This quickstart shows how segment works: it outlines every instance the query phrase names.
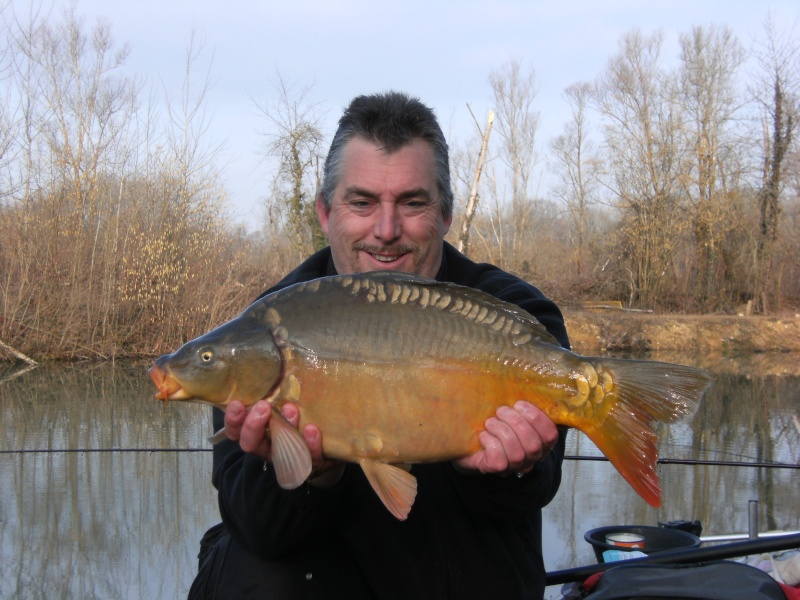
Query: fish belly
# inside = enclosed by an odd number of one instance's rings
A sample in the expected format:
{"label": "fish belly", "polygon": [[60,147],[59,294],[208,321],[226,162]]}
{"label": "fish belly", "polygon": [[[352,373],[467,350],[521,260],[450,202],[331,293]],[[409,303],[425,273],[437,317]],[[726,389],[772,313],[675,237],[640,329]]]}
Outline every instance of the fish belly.
{"label": "fish belly", "polygon": [[412,366],[405,364],[370,364],[336,361],[321,366],[318,361],[313,365],[296,362],[292,371],[300,385],[295,401],[301,410],[301,424],[314,423],[322,432],[324,454],[329,457],[350,461],[369,458],[385,462],[412,463],[448,460],[467,455],[480,449],[478,435],[484,428],[485,421],[502,405],[512,405],[523,397],[522,386],[512,377],[499,377],[471,363],[449,363],[445,366]]}

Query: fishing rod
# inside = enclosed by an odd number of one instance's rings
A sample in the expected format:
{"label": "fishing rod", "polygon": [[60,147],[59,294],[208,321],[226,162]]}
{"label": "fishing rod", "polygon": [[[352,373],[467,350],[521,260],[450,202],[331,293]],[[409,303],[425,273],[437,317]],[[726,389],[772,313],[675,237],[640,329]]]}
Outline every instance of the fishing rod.
{"label": "fishing rod", "polygon": [[645,557],[607,563],[602,563],[569,569],[550,572],[546,574],[546,586],[555,585],[573,582],[583,581],[588,577],[596,573],[603,572],[615,567],[642,564],[686,564],[721,560],[750,555],[800,548],[800,533],[793,532],[789,534],[749,540],[700,548],[680,549],[663,551]]}
{"label": "fishing rod", "polygon": [[0,455],[7,454],[47,454],[70,453],[82,453],[86,454],[97,453],[187,453],[212,452],[213,448],[169,448],[154,447],[150,448],[88,448],[66,449],[8,449],[0,450]]}
{"label": "fishing rod", "polygon": [[[213,448],[180,448],[146,447],[144,448],[87,448],[65,449],[6,449],[0,450],[0,454],[38,454],[61,453],[133,453],[137,452],[154,453],[160,452],[167,453],[179,453],[212,452]],[[699,465],[722,466],[738,466],[760,468],[777,468],[800,469],[800,464],[781,463],[777,462],[738,461],[659,458],[657,462],[661,464],[674,464],[695,466]],[[575,455],[565,455],[563,460],[595,462],[609,462],[607,458],[603,456]]]}
{"label": "fishing rod", "polygon": [[[6,449],[0,450],[0,455],[11,454],[42,454],[75,453],[186,453],[212,452],[213,448],[176,448],[150,447],[148,448],[88,448],[66,449]],[[657,462],[663,464],[685,465],[692,466],[721,466],[788,469],[800,469],[800,464],[757,461],[737,461],[715,460],[659,458]],[[563,460],[595,462],[609,462],[607,458],[603,456],[573,455],[566,455]]]}
{"label": "fishing rod", "polygon": [[[689,459],[657,458],[658,464],[667,464],[697,466],[721,466],[742,467],[765,468],[777,468],[800,469],[800,463],[796,464],[765,461],[742,461],[722,460],[700,459]],[[607,458],[603,456],[573,455],[565,455],[564,460],[596,462],[609,462]]]}

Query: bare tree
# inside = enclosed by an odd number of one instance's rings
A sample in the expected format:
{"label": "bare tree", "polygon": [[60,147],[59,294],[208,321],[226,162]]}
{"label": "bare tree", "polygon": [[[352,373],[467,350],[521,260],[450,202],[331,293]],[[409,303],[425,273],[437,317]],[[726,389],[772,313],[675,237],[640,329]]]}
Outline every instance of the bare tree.
{"label": "bare tree", "polygon": [[563,95],[571,108],[571,121],[565,125],[564,132],[551,143],[554,161],[553,170],[558,180],[553,193],[564,202],[570,215],[573,228],[574,263],[578,277],[583,274],[587,237],[588,208],[596,201],[600,165],[593,145],[589,139],[589,127],[587,113],[591,90],[590,83],[579,83],[568,86]]}
{"label": "bare tree", "polygon": [[530,197],[529,185],[535,158],[535,142],[539,119],[539,113],[532,108],[537,92],[535,77],[535,72],[531,69],[524,73],[520,59],[512,59],[490,74],[489,81],[492,89],[497,119],[498,134],[502,141],[499,155],[510,171],[511,197],[512,203],[526,203]]}
{"label": "bare tree", "polygon": [[278,211],[285,210],[288,230],[298,254],[304,255],[325,245],[325,237],[316,218],[315,201],[320,184],[322,160],[324,156],[322,123],[322,115],[317,104],[310,101],[311,85],[297,89],[296,84],[289,83],[278,72],[274,84],[275,96],[272,100],[256,104],[259,110],[269,123],[268,129],[262,133],[266,140],[263,150],[264,155],[278,160],[278,167],[274,177],[271,197],[266,201],[278,204]]}
{"label": "bare tree", "polygon": [[202,68],[200,60],[205,47],[204,42],[192,31],[184,54],[183,77],[179,97],[173,99],[169,91],[165,91],[168,120],[166,131],[166,139],[169,162],[164,165],[169,171],[175,174],[178,184],[172,204],[179,219],[189,219],[194,210],[202,211],[218,198],[215,187],[219,177],[219,157],[224,147],[224,142],[209,143],[207,133],[211,119],[207,111],[208,94],[211,89],[211,72],[213,65],[213,55],[198,79],[195,73],[198,68]]}
{"label": "bare tree", "polygon": [[531,189],[532,173],[536,158],[535,149],[536,135],[540,114],[532,108],[536,94],[535,73],[532,69],[524,70],[520,60],[512,59],[490,74],[489,79],[494,101],[496,142],[490,145],[483,196],[487,200],[482,208],[487,215],[488,230],[476,228],[476,233],[484,242],[484,250],[501,265],[513,269],[524,260],[533,260],[529,253],[534,251],[534,245],[524,243],[532,234],[533,196]]}
{"label": "bare tree", "polygon": [[3,204],[6,209],[4,217],[3,246],[6,250],[0,271],[2,278],[0,282],[0,335],[7,335],[9,327],[27,316],[33,298],[41,294],[42,280],[33,272],[41,249],[41,238],[31,232],[33,190],[40,182],[42,165],[35,158],[43,144],[43,122],[37,69],[39,29],[44,25],[44,19],[32,3],[28,8],[28,16],[19,16],[6,5],[2,15],[7,37],[3,39],[2,147],[3,167],[0,176]]}
{"label": "bare tree", "polygon": [[469,254],[469,237],[470,229],[477,207],[479,196],[479,187],[494,118],[494,112],[490,111],[488,116],[486,129],[482,132],[482,139],[479,153],[476,161],[475,172],[466,206],[464,217],[461,226],[458,241],[458,250],[467,255]]}
{"label": "bare tree", "polygon": [[[19,178],[17,186],[29,227],[36,221],[38,229],[36,238],[28,242],[27,255],[41,253],[39,259],[48,266],[45,286],[58,281],[47,296],[61,319],[58,344],[72,344],[77,331],[93,333],[99,323],[93,304],[85,302],[86,295],[96,292],[102,278],[103,263],[107,258],[103,233],[107,210],[102,200],[108,173],[115,169],[135,100],[136,88],[133,80],[118,72],[128,53],[126,46],[116,49],[107,23],[100,22],[88,33],[72,8],[65,12],[62,20],[53,26],[33,12],[27,25],[17,21],[12,32],[14,59],[12,71],[17,90],[19,122],[17,133],[20,160],[16,172]],[[38,251],[29,244],[39,245]]]}
{"label": "bare tree", "polygon": [[157,112],[155,100],[141,107],[141,82],[123,70],[128,48],[115,46],[106,22],[87,29],[72,7],[57,19],[31,5],[27,14],[3,12],[9,52],[0,55],[0,94],[4,99],[5,122],[0,117],[0,140],[8,151],[0,155],[0,176],[6,197],[0,208],[0,339],[31,354],[57,356],[113,356],[164,349],[236,312],[262,288],[265,270],[250,267],[247,240],[228,225],[224,212],[225,193],[219,182],[217,147],[205,143],[209,122],[205,109],[208,73],[198,88],[194,73],[201,51],[193,36],[187,52],[185,77],[177,99],[166,98],[166,119]]}
{"label": "bare tree", "polygon": [[766,40],[757,55],[761,73],[756,83],[755,96],[761,110],[763,126],[763,163],[760,189],[758,195],[760,218],[756,250],[756,262],[753,295],[756,310],[766,313],[777,309],[778,293],[775,278],[775,254],[780,230],[781,210],[780,199],[784,182],[784,170],[786,161],[793,143],[798,118],[800,91],[800,47],[792,30],[779,33],[770,16],[765,25]]}
{"label": "bare tree", "polygon": [[672,255],[681,237],[684,220],[680,209],[676,136],[678,131],[675,82],[661,65],[662,36],[660,32],[645,37],[636,29],[622,37],[619,53],[612,58],[595,86],[594,103],[604,122],[604,148],[607,176],[603,182],[613,193],[622,216],[619,238],[619,264],[621,273],[627,273],[628,302],[653,307],[663,291],[671,287],[673,276]]}
{"label": "bare tree", "polygon": [[694,211],[695,257],[698,281],[695,290],[698,306],[713,310],[721,299],[718,273],[724,276],[722,260],[723,245],[735,222],[731,217],[732,211],[727,199],[732,189],[737,184],[741,166],[733,163],[736,154],[731,149],[735,141],[733,128],[740,103],[736,84],[738,70],[745,58],[744,51],[729,29],[694,27],[691,32],[680,36],[681,55],[680,82],[684,148],[680,181]]}
{"label": "bare tree", "polygon": [[77,223],[89,224],[97,217],[95,185],[103,168],[110,167],[115,158],[114,151],[133,105],[133,82],[128,78],[115,76],[115,72],[125,61],[129,52],[127,45],[115,51],[108,23],[101,22],[87,35],[80,20],[74,12],[69,12],[58,29],[44,28],[41,33],[40,58],[44,76],[42,90],[49,114],[48,141],[57,170],[68,187],[73,218],[78,218]]}
{"label": "bare tree", "polygon": [[[121,299],[137,313],[146,314],[163,324],[158,333],[161,339],[181,335],[185,330],[195,331],[209,325],[208,319],[220,293],[226,293],[214,272],[218,263],[230,250],[223,241],[226,228],[223,205],[226,196],[219,183],[219,157],[225,143],[209,141],[207,133],[210,122],[207,107],[213,58],[204,66],[202,60],[204,45],[192,30],[184,53],[183,76],[178,93],[174,95],[169,86],[164,88],[166,119],[159,133],[152,137],[153,148],[147,148],[147,180],[142,184],[133,180],[126,185],[132,188],[145,187],[145,192],[129,202],[131,210],[122,253]],[[150,329],[145,319],[131,319],[131,325],[145,335]],[[148,114],[153,123],[144,122],[146,130],[159,125],[158,114]],[[125,182],[120,182],[119,196],[128,196],[136,192],[124,190]],[[226,276],[237,270],[229,263]]]}

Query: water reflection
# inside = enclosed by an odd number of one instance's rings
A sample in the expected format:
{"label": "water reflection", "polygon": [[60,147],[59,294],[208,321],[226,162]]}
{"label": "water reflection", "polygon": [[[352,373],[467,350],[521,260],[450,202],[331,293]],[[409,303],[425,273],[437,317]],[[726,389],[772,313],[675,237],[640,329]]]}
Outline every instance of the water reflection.
{"label": "water reflection", "polygon": [[122,367],[92,365],[63,368],[43,367],[0,385],[3,451],[84,449],[92,452],[7,453],[0,455],[0,476],[4,482],[0,507],[2,530],[0,570],[0,598],[184,598],[196,570],[197,543],[204,530],[219,519],[210,483],[211,453],[110,452],[120,448],[185,448],[201,446],[210,426],[207,411],[199,407],[170,405],[148,400],[153,394],[142,365]]}
{"label": "water reflection", "polygon": [[[153,389],[145,374],[146,365],[92,365],[41,367],[12,379],[0,371],[1,436],[0,473],[4,485],[0,497],[0,597],[57,598],[109,598],[132,597],[184,598],[195,572],[198,542],[204,530],[219,519],[210,480],[210,452],[155,452],[149,448],[204,449],[211,426],[207,407],[177,403],[166,405],[152,399]],[[582,535],[591,528],[617,524],[654,524],[677,519],[700,520],[707,534],[747,531],[747,500],[760,499],[762,529],[800,529],[798,470],[706,466],[661,465],[660,470],[664,493],[662,509],[649,508],[630,488],[608,463],[567,461],[561,491],[545,513],[544,546],[548,571],[594,562],[594,554]],[[711,371],[717,382],[693,420],[660,429],[660,450],[663,457],[704,460],[752,460],[796,463],[800,457],[800,435],[791,418],[799,412],[800,374],[791,369],[800,363],[793,355],[718,360],[659,355],[650,358],[699,365]],[[568,455],[598,454],[592,443],[579,433],[570,433]],[[21,453],[16,450],[78,450],[83,451]]]}

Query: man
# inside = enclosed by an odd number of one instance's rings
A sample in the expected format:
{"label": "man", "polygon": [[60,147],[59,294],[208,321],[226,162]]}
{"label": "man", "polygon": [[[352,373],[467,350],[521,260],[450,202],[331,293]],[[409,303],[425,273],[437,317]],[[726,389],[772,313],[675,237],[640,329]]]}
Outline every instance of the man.
{"label": "man", "polygon": [[[357,465],[336,463],[322,457],[322,433],[311,423],[302,432],[312,452],[313,469],[307,484],[295,490],[281,490],[269,465],[271,452],[268,429],[272,408],[262,400],[248,413],[240,402],[231,402],[223,418],[230,440],[215,448],[213,481],[218,490],[224,526],[212,529],[204,540],[200,569],[191,597],[242,598],[478,598],[542,598],[544,587],[540,509],[550,501],[559,487],[566,434],[535,406],[521,399],[512,407],[501,407],[479,435],[483,450],[450,463],[413,465],[420,491],[407,521],[396,520],[378,500]],[[447,143],[430,108],[398,92],[355,98],[342,117],[325,164],[323,188],[317,201],[318,218],[331,246],[313,255],[268,292],[322,276],[383,270],[403,271],[477,288],[516,304],[533,315],[567,348],[568,340],[560,310],[533,287],[494,266],[472,262],[443,240],[452,220],[453,201],[449,173]],[[287,405],[282,412],[295,426],[299,420],[296,407]],[[216,411],[215,424],[222,426],[222,412]]]}

